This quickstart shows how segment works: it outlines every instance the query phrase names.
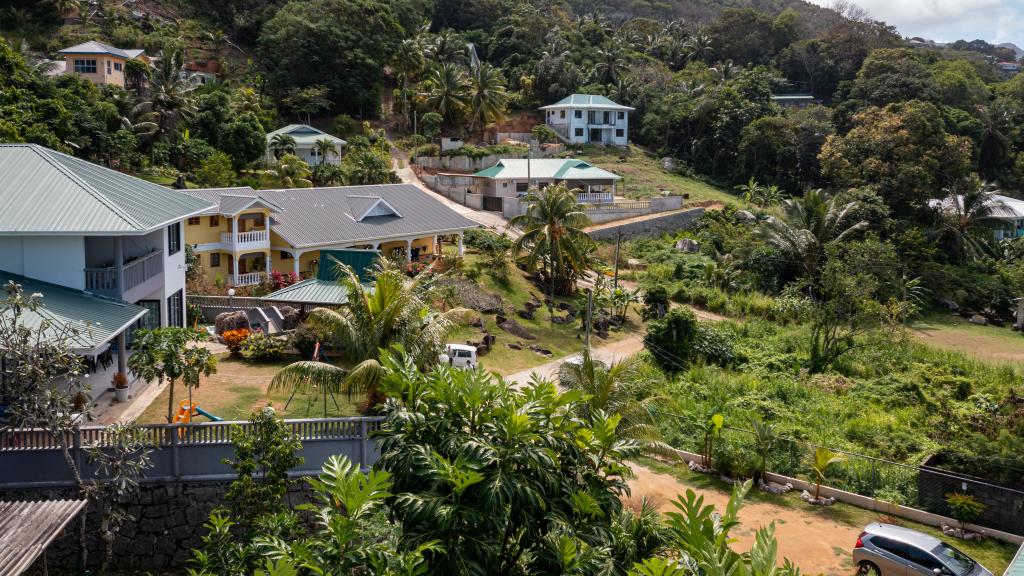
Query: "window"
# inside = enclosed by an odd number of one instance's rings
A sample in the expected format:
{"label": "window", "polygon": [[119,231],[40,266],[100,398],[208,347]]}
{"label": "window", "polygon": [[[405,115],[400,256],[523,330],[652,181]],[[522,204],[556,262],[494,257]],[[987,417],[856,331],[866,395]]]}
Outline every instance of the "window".
{"label": "window", "polygon": [[516,192],[519,193],[524,193],[528,191],[528,183],[522,182],[524,183],[516,183]]}
{"label": "window", "polygon": [[179,223],[175,223],[168,226],[168,255],[172,255],[175,254],[181,250],[181,229]]}
{"label": "window", "polygon": [[74,72],[79,73],[97,73],[97,63],[95,59],[74,59]]}
{"label": "window", "polygon": [[584,134],[584,129],[582,128],[575,128],[574,133],[575,137],[582,137]]}
{"label": "window", "polygon": [[881,549],[900,558],[909,559],[909,553],[906,545],[900,542],[877,536],[873,536],[870,541]]}
{"label": "window", "polygon": [[930,554],[914,546],[908,546],[908,554],[911,561],[923,567],[928,570],[933,570],[937,568],[942,570],[944,567],[937,559]]}
{"label": "window", "polygon": [[193,225],[197,225],[200,224],[201,218],[197,216],[195,217],[189,217],[187,222],[189,226]]}
{"label": "window", "polygon": [[280,250],[280,259],[283,260],[289,260],[293,258],[292,254],[290,252],[282,250],[281,252]]}
{"label": "window", "polygon": [[560,110],[560,118],[563,119],[565,118],[565,110]]}
{"label": "window", "polygon": [[575,118],[579,119],[582,118],[582,110],[576,110],[575,113]]}
{"label": "window", "polygon": [[624,111],[619,111],[617,114],[617,118],[619,119],[623,119],[625,118],[625,114]]}
{"label": "window", "polygon": [[106,72],[108,75],[112,73],[111,71],[112,69],[112,63],[110,60],[106,60]]}
{"label": "window", "polygon": [[183,308],[183,291],[179,290],[167,298],[168,316],[168,326],[179,327],[184,327]]}
{"label": "window", "polygon": [[123,70],[123,66],[122,63],[118,62],[115,62],[114,65],[114,70],[119,72]]}
{"label": "window", "polygon": [[615,134],[617,138],[620,138],[624,136],[624,130],[620,128],[615,130]]}
{"label": "window", "polygon": [[932,551],[948,569],[950,571],[959,576],[963,576],[974,570],[975,562],[957,549],[944,543],[942,543]]}
{"label": "window", "polygon": [[221,256],[220,253],[210,253],[210,264],[211,268],[220,268],[220,260]]}
{"label": "window", "polygon": [[219,226],[219,215],[213,215],[211,216],[210,217],[210,225],[211,227],[215,227]]}

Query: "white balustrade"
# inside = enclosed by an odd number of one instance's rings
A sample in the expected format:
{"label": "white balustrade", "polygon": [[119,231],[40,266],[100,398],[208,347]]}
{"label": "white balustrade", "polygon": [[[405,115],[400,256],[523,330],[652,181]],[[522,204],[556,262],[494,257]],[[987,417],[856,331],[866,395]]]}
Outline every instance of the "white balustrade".
{"label": "white balustrade", "polygon": [[247,286],[260,284],[263,280],[264,274],[263,272],[249,272],[251,273],[236,274],[233,285],[238,286]]}
{"label": "white balustrade", "polygon": [[221,233],[221,242],[229,246],[233,245],[235,249],[240,248],[254,248],[269,247],[269,230],[255,230],[237,233],[237,243],[234,241],[232,232]]}

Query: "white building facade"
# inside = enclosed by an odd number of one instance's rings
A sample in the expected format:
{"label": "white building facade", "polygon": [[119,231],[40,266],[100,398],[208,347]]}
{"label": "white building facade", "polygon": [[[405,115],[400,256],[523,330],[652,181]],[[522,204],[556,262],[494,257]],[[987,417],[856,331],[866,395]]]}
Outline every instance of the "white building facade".
{"label": "white building facade", "polygon": [[635,108],[618,104],[604,96],[580,94],[573,94],[556,103],[539,108],[545,113],[545,122],[564,141],[571,144],[589,144],[627,146],[629,142],[629,115]]}

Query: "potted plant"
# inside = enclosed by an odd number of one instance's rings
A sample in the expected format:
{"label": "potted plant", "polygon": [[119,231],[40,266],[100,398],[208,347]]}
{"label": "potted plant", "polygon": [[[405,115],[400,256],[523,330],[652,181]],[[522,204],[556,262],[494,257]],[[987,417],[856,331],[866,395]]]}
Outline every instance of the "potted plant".
{"label": "potted plant", "polygon": [[111,383],[114,388],[117,402],[122,403],[127,402],[129,395],[129,384],[126,375],[122,372],[116,372],[112,378]]}

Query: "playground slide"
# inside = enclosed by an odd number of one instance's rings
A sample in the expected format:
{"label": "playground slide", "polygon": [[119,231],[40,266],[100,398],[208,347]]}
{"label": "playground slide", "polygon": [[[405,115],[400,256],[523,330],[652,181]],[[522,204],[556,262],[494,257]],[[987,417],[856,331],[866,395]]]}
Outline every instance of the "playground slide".
{"label": "playground slide", "polygon": [[207,418],[212,421],[217,422],[222,421],[223,418],[213,415],[208,412],[197,406],[195,408],[195,412]]}
{"label": "playground slide", "polygon": [[195,405],[190,406],[188,401],[184,401],[180,405],[173,419],[173,423],[191,423],[193,418],[197,416],[203,416],[212,421],[222,421],[223,419],[210,413]]}

